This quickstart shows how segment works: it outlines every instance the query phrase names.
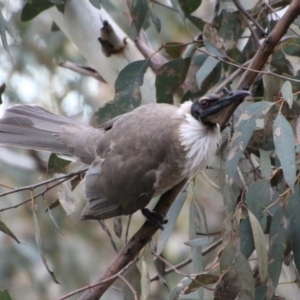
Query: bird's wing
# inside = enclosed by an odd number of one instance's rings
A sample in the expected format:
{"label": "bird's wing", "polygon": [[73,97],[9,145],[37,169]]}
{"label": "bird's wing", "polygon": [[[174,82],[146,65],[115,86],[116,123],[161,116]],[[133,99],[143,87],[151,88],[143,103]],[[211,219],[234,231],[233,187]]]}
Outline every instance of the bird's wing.
{"label": "bird's wing", "polygon": [[153,196],[168,190],[182,180],[181,176],[184,151],[178,141],[179,127],[184,118],[176,115],[177,108],[171,105],[151,104],[139,108],[119,118],[112,124],[111,129],[106,131],[97,148],[98,159],[92,165],[86,176],[85,185],[88,204],[82,215],[82,219],[93,218],[103,219],[124,214],[130,214],[146,206]]}

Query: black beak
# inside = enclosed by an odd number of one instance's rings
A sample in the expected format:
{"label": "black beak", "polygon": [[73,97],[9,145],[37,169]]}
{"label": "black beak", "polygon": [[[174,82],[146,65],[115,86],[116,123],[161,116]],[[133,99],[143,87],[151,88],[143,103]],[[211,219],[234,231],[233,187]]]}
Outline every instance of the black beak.
{"label": "black beak", "polygon": [[205,124],[217,124],[222,116],[224,108],[228,107],[231,104],[235,102],[241,102],[248,96],[252,94],[248,91],[242,90],[230,91],[230,92],[226,89],[224,89],[222,98],[216,95],[211,95],[203,97],[193,103],[192,108],[192,114],[196,119],[200,120]]}

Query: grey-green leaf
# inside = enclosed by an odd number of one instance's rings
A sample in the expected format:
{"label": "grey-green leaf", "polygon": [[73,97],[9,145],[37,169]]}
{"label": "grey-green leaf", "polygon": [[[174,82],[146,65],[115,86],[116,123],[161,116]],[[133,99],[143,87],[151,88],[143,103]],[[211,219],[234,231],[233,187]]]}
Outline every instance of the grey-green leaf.
{"label": "grey-green leaf", "polygon": [[289,223],[289,232],[291,239],[293,253],[294,257],[294,262],[299,273],[300,271],[300,218],[300,202],[299,185],[295,185],[295,190],[293,194],[292,192],[290,196],[288,199],[288,204],[287,208]]}
{"label": "grey-green leaf", "polygon": [[201,67],[199,69],[196,74],[196,81],[199,89],[201,89],[202,85],[203,82],[216,67],[220,62],[216,59],[210,56],[209,55]]}
{"label": "grey-green leaf", "polygon": [[164,224],[164,229],[161,233],[158,239],[157,244],[157,255],[160,255],[164,249],[169,238],[172,233],[173,230],[177,220],[179,214],[186,199],[187,194],[186,189],[186,185],[181,192],[176,198],[167,214],[166,218],[167,218],[168,222],[165,226]]}
{"label": "grey-green leaf", "polygon": [[[141,293],[141,275],[136,265],[134,265],[126,272],[124,276],[131,286],[135,291],[138,298],[139,299],[140,299]],[[133,295],[132,291],[127,284],[125,284],[122,289],[122,293],[123,297],[124,300],[130,300],[134,299],[134,295]]]}
{"label": "grey-green leaf", "polygon": [[248,210],[248,214],[253,234],[255,246],[257,254],[258,268],[260,277],[260,281],[261,285],[265,284],[267,280],[268,274],[268,255],[266,243],[263,231],[259,222],[256,217],[252,214],[250,210]]}
{"label": "grey-green leaf", "polygon": [[34,210],[32,210],[34,226],[35,235],[36,243],[38,247],[39,252],[43,263],[46,269],[50,275],[52,279],[55,283],[60,284],[58,280],[56,278],[53,271],[51,271],[48,265],[48,263],[44,252],[42,240],[41,236],[40,229],[38,221],[36,214]]}
{"label": "grey-green leaf", "polygon": [[269,275],[267,287],[267,299],[271,299],[274,294],[276,288],[278,283],[281,271],[284,254],[284,252],[286,245],[288,229],[288,222],[287,215],[285,207],[281,206],[274,215],[272,219],[270,230],[269,239],[270,239],[269,246],[269,262],[268,275]]}
{"label": "grey-green leaf", "polygon": [[4,233],[12,238],[18,243],[20,243],[20,242],[17,238],[5,224],[5,223],[0,220],[0,231]]}
{"label": "grey-green leaf", "polygon": [[295,142],[293,130],[290,124],[283,115],[279,114],[276,118],[273,125],[273,135],[276,153],[280,161],[286,183],[293,189],[296,178],[295,155],[294,149],[295,145]]}
{"label": "grey-green leaf", "polygon": [[227,181],[231,184],[233,183],[233,179],[236,172],[239,161],[245,150],[251,137],[256,125],[256,119],[261,118],[266,114],[273,104],[272,102],[260,101],[252,104],[246,107],[244,112],[241,115],[236,125],[235,132],[232,139],[228,156],[226,166]]}
{"label": "grey-green leaf", "polygon": [[290,109],[292,107],[293,103],[293,97],[292,86],[290,82],[291,81],[285,81],[281,88],[281,91],[283,99],[288,103]]}

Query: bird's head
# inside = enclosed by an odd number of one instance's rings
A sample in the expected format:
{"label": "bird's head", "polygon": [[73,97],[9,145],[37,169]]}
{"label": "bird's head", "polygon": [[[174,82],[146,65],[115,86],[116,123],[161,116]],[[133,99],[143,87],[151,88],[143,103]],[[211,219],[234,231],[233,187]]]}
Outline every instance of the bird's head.
{"label": "bird's head", "polygon": [[218,123],[224,113],[224,108],[228,107],[231,104],[235,102],[242,102],[245,97],[246,97],[252,94],[247,91],[243,90],[229,91],[224,88],[221,96],[214,94],[202,97],[194,101],[191,108],[191,113],[193,117],[204,124],[210,125],[214,125]]}

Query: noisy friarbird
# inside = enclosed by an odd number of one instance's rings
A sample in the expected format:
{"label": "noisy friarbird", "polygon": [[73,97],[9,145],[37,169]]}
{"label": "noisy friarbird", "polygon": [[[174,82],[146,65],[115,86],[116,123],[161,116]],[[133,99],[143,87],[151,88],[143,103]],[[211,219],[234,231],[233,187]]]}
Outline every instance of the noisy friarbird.
{"label": "noisy friarbird", "polygon": [[87,203],[81,215],[81,219],[105,219],[122,215],[129,215],[146,206],[152,198],[162,194],[170,189],[186,178],[191,178],[207,165],[210,157],[216,152],[221,137],[218,122],[225,108],[234,102],[240,102],[251,93],[241,90],[230,92],[226,90],[222,97],[215,95],[205,96],[193,102],[189,101],[185,102],[178,107],[173,105],[153,103],[141,106],[128,113],[119,116],[105,123],[98,128],[80,124],[61,116],[52,113],[38,106],[32,105],[15,105],[6,110],[0,122],[0,144],[31,149],[42,150],[69,155],[86,164],[90,165],[85,177],[85,192]]}

